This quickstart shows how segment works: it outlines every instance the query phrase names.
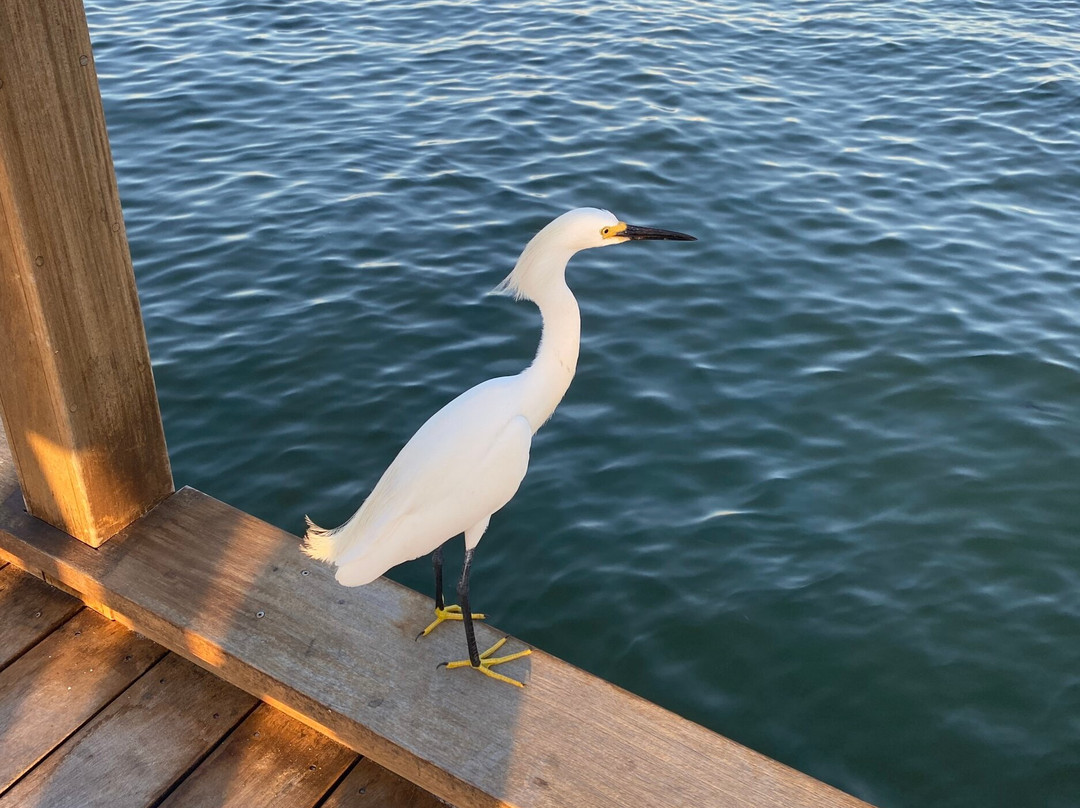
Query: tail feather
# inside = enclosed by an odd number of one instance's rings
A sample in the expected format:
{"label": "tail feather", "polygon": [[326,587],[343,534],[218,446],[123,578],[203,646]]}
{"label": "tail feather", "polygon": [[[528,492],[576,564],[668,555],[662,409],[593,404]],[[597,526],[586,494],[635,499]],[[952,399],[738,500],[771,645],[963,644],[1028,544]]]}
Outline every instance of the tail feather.
{"label": "tail feather", "polygon": [[305,518],[307,528],[304,538],[304,543],[301,548],[304,553],[315,560],[330,562],[335,561],[338,551],[334,539],[341,528],[326,529],[317,525],[306,515]]}
{"label": "tail feather", "polygon": [[392,542],[385,542],[380,546],[369,541],[374,534],[364,535],[353,519],[334,529],[321,528],[306,517],[307,528],[301,549],[308,556],[319,561],[324,561],[339,566],[335,577],[345,586],[355,586],[371,582],[404,559],[398,557],[398,551]]}

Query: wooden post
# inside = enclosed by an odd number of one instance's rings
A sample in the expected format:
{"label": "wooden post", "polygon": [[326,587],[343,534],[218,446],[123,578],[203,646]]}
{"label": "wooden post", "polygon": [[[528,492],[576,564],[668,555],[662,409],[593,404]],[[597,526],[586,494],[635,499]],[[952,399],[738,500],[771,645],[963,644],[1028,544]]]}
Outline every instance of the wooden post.
{"label": "wooden post", "polygon": [[86,19],[81,0],[1,0],[0,5],[0,357],[0,407],[28,512],[96,547],[172,493],[172,480],[108,141]]}

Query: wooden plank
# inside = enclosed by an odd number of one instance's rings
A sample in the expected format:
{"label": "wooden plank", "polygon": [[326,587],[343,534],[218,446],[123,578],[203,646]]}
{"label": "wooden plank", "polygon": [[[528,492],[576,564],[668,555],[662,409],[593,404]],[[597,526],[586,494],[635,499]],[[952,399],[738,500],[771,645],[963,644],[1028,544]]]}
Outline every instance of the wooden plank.
{"label": "wooden plank", "polygon": [[[79,591],[88,590],[155,640],[201,661],[227,680],[298,717],[424,789],[460,807],[497,805],[538,806],[712,805],[723,806],[858,806],[866,804],[540,652],[507,666],[528,685],[523,689],[504,686],[468,671],[436,670],[437,663],[462,655],[462,635],[451,626],[416,643],[414,634],[431,618],[432,600],[384,579],[353,590],[338,586],[327,568],[301,555],[297,538],[193,490],[185,488],[96,552],[29,518],[8,501],[0,510],[0,547]],[[498,637],[492,627],[477,626],[481,645]]]}
{"label": "wooden plank", "polygon": [[5,364],[0,380],[0,407],[29,512],[96,546],[172,492],[172,482],[88,33],[81,0],[4,0],[0,5],[0,262],[0,348]]}
{"label": "wooden plank", "polygon": [[0,808],[36,806],[52,808],[147,808],[163,795],[169,787],[200,760],[252,709],[257,700],[177,656],[170,653],[15,785],[0,797]]}
{"label": "wooden plank", "polygon": [[45,583],[58,592],[66,594],[110,620],[119,621],[130,628],[130,624],[124,621],[123,616],[115,613],[105,605],[96,602],[92,599],[56,580],[44,572],[40,572],[41,578]]}
{"label": "wooden plank", "polygon": [[319,803],[357,758],[355,752],[265,704],[260,706],[196,769],[162,803],[161,808],[309,808]]}
{"label": "wooden plank", "polygon": [[410,782],[364,758],[359,762],[342,782],[330,795],[320,808],[443,808],[448,804]]}
{"label": "wooden plank", "polygon": [[0,569],[0,671],[78,611],[83,606],[78,600],[49,586],[40,579],[28,574],[13,564]]}
{"label": "wooden plank", "polygon": [[0,673],[0,793],[7,788],[167,653],[162,647],[88,609],[84,609]]}

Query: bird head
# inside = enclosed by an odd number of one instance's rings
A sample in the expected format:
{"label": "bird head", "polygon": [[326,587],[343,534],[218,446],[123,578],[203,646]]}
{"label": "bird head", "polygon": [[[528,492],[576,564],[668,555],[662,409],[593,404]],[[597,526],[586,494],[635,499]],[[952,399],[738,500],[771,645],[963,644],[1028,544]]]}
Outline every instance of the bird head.
{"label": "bird head", "polygon": [[673,231],[627,224],[608,211],[594,208],[577,208],[561,215],[544,227],[525,247],[513,271],[492,292],[499,294],[511,294],[517,299],[536,299],[536,293],[541,286],[563,278],[566,264],[571,256],[581,250],[620,244],[630,241],[657,240],[695,241],[695,237]]}

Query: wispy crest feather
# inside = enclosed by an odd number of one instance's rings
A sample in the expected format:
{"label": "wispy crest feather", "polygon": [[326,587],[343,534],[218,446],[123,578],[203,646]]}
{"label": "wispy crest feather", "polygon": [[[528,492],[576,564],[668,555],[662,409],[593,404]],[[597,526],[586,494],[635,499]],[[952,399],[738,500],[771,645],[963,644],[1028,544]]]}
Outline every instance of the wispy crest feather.
{"label": "wispy crest feather", "polygon": [[488,292],[488,295],[495,296],[509,296],[518,301],[522,300],[525,296],[519,287],[513,271],[496,286]]}
{"label": "wispy crest feather", "polygon": [[618,223],[617,218],[608,211],[595,208],[579,208],[563,214],[542,228],[528,243],[519,257],[513,270],[490,294],[511,295],[517,300],[535,300],[534,295],[543,287],[554,269],[561,273],[572,255],[580,249],[603,246],[599,236],[601,225]]}
{"label": "wispy crest feather", "polygon": [[511,296],[518,301],[531,298],[527,290],[530,283],[530,274],[535,262],[536,244],[538,240],[535,236],[526,246],[520,256],[514,268],[506,278],[491,290],[490,294]]}

